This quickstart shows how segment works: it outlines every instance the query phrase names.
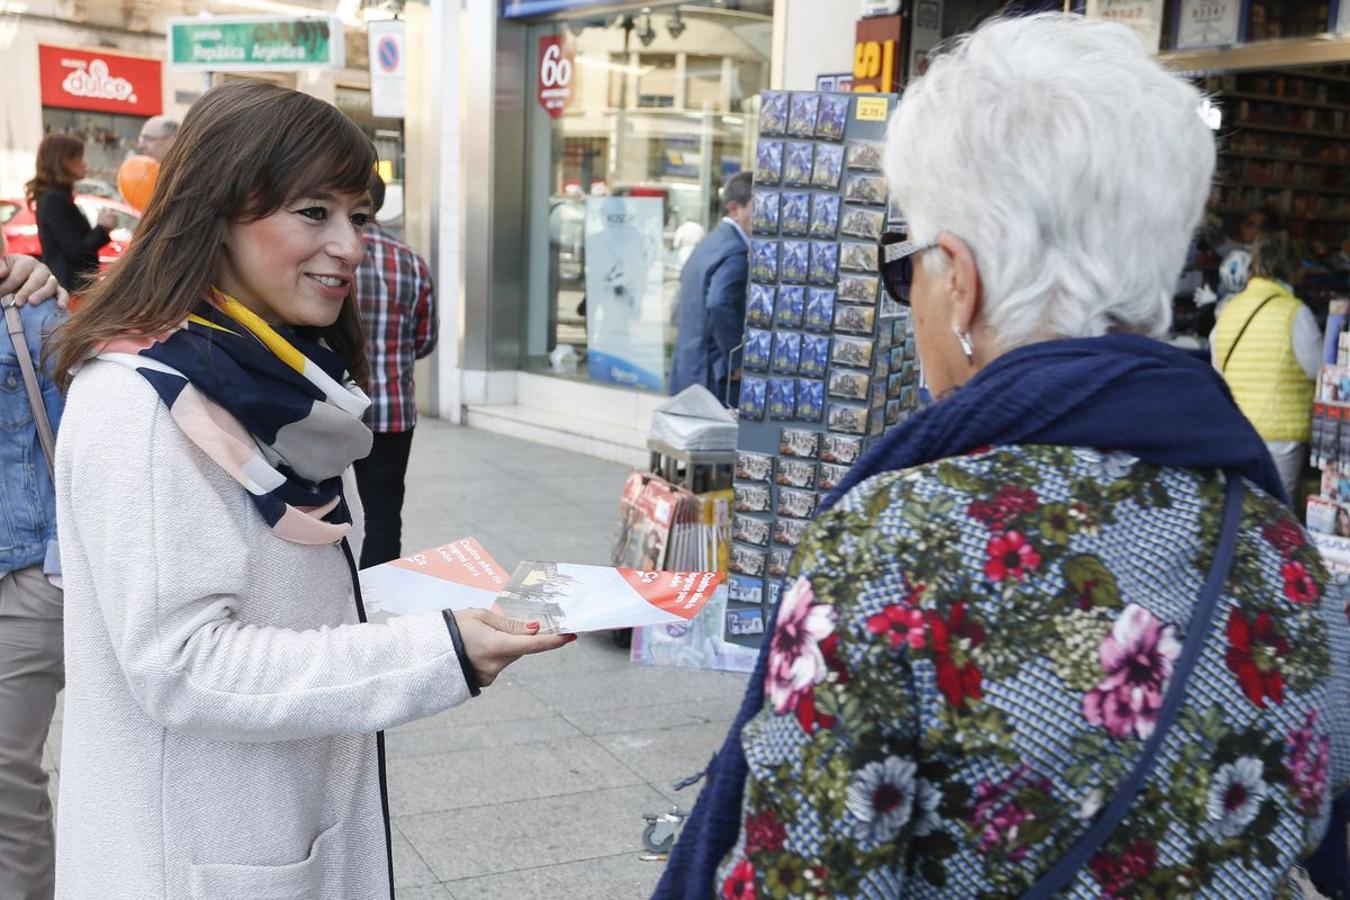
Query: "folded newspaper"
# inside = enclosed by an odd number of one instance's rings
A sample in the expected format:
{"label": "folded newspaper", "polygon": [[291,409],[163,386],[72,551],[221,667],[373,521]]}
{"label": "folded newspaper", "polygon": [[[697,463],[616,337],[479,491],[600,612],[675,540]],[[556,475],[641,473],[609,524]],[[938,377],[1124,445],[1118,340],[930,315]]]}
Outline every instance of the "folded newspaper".
{"label": "folded newspaper", "polygon": [[375,621],[388,617],[442,609],[493,608],[505,615],[541,623],[541,633],[573,633],[688,622],[703,608],[722,580],[718,572],[671,572],[532,561],[522,562],[508,580],[502,568],[474,538],[466,538],[360,571],[359,578],[368,616]]}

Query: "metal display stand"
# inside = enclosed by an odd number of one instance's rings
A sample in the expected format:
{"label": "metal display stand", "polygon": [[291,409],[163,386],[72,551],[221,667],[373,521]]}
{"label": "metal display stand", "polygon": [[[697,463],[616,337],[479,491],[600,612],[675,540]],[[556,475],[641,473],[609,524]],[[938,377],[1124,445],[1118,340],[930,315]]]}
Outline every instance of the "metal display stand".
{"label": "metal display stand", "polygon": [[673,484],[680,484],[696,494],[731,488],[736,455],[735,450],[717,451],[699,451],[680,449],[658,439],[649,438],[646,445],[651,452],[650,470]]}

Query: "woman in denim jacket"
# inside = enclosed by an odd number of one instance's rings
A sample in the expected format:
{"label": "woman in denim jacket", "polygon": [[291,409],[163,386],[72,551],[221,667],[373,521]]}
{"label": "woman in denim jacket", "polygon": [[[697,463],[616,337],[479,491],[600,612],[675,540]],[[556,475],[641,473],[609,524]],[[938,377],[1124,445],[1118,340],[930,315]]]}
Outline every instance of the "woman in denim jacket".
{"label": "woman in denim jacket", "polygon": [[[42,751],[63,679],[62,634],[62,591],[49,579],[59,578],[54,493],[51,475],[43,456],[14,346],[7,329],[0,329],[0,897],[39,900],[53,895],[53,861],[51,809],[47,793],[47,776],[41,767]],[[29,354],[35,362],[41,360],[43,339],[64,316],[65,292],[59,289],[49,270],[29,257],[5,257],[0,240],[0,297],[13,293],[18,302]],[[62,411],[62,398],[46,371],[39,371],[47,415],[55,429]],[[58,302],[36,302],[59,295]]]}

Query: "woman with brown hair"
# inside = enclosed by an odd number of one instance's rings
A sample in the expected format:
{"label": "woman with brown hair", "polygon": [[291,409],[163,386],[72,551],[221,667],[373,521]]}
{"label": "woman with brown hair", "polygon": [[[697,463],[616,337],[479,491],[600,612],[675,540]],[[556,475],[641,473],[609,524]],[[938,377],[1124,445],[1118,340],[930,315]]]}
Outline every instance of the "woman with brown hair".
{"label": "woman with brown hair", "polygon": [[434,612],[366,623],[352,549],[362,524],[350,463],[369,452],[364,344],[352,284],[371,207],[366,185],[376,157],[368,138],[335,108],[311,97],[257,81],[215,87],[194,104],[162,166],[160,180],[129,253],[91,293],[58,338],[57,374],[70,385],[57,466],[58,517],[66,591],[67,679],[57,860],[58,898],[370,898],[393,895],[382,730],[463,703],[519,656],[560,647],[569,639],[480,610]]}
{"label": "woman with brown hair", "polygon": [[35,210],[43,259],[66,291],[77,292],[98,270],[98,251],[107,242],[116,222],[114,213],[106,208],[100,212],[96,225],[91,225],[74,201],[73,184],[87,173],[83,144],[78,138],[64,134],[48,134],[41,142],[37,153],[35,177],[25,185],[27,201]]}

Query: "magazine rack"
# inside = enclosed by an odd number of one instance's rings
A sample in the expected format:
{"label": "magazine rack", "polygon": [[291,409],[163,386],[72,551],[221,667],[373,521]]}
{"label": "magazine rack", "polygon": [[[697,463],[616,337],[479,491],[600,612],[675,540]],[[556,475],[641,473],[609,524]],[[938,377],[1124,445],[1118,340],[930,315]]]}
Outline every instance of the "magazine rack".
{"label": "magazine rack", "polygon": [[701,451],[680,449],[656,438],[648,438],[647,445],[651,453],[650,471],[661,476],[673,484],[680,484],[696,494],[731,488],[736,455],[735,450],[717,451]]}

